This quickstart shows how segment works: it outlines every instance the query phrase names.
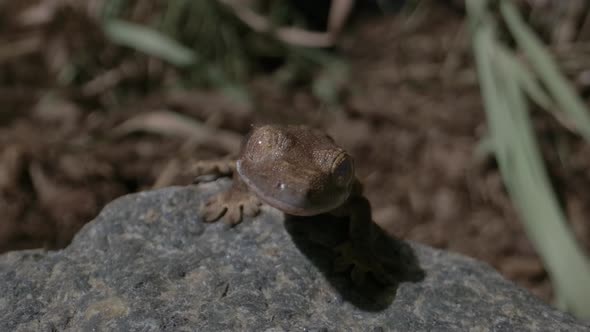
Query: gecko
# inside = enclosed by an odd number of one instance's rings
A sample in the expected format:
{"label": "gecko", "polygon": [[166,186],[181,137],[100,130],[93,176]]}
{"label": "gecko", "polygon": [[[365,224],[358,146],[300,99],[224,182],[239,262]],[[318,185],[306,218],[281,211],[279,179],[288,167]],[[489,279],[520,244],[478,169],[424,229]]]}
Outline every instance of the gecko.
{"label": "gecko", "polygon": [[333,249],[339,254],[334,265],[340,270],[350,268],[353,281],[359,285],[365,281],[367,273],[372,273],[380,282],[387,283],[389,273],[374,253],[371,243],[376,224],[372,220],[370,201],[362,194],[362,185],[356,176],[353,158],[329,136],[320,130],[302,125],[264,125],[254,127],[244,139],[237,159],[210,161],[203,161],[196,164],[193,171],[197,177],[207,175],[217,177],[232,176],[233,182],[229,190],[216,194],[202,205],[199,212],[205,222],[213,222],[222,219],[232,225],[237,225],[247,217],[254,217],[259,213],[261,204],[266,204],[292,216],[310,216],[329,214],[349,220],[349,240]]}

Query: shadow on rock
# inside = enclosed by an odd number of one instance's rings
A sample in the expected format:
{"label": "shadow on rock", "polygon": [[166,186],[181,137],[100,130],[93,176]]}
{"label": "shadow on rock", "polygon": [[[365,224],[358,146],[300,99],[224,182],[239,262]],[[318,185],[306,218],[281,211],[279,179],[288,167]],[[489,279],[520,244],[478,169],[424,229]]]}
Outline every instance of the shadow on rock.
{"label": "shadow on rock", "polygon": [[285,226],[287,231],[300,251],[324,274],[326,278],[345,300],[351,303],[360,309],[368,311],[380,311],[386,309],[394,300],[399,284],[403,282],[418,282],[424,278],[424,272],[421,268],[411,246],[400,240],[389,236],[375,224],[374,228],[374,236],[371,241],[371,247],[375,260],[387,271],[386,282],[383,281],[383,276],[378,277],[373,273],[368,273],[362,283],[353,281],[352,268],[339,272],[335,265],[339,255],[335,248],[349,240],[349,224],[347,218],[338,218],[328,215],[311,217],[300,217],[288,216],[285,221]]}

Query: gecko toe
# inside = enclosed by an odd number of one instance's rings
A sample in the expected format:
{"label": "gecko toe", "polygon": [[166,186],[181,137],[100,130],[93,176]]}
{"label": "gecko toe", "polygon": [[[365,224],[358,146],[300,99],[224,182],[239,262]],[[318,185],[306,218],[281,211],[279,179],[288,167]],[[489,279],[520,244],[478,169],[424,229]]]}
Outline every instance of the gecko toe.
{"label": "gecko toe", "polygon": [[258,206],[256,205],[246,205],[245,207],[244,205],[243,213],[244,215],[249,217],[253,217],[257,216],[260,212],[260,210]]}
{"label": "gecko toe", "polygon": [[354,284],[359,285],[364,285],[366,281],[367,274],[370,272],[366,270],[357,265],[354,265],[352,269],[351,274],[351,278]]}
{"label": "gecko toe", "polygon": [[214,222],[218,220],[224,216],[227,210],[226,208],[204,208],[202,216],[204,221],[210,223],[210,222]]}
{"label": "gecko toe", "polygon": [[243,206],[243,213],[244,215],[249,217],[253,217],[257,216],[260,212],[260,207],[261,203],[258,199],[252,198],[251,199],[244,203]]}
{"label": "gecko toe", "polygon": [[333,249],[338,255],[333,262],[333,268],[335,272],[343,272],[345,271],[355,264],[352,258],[352,247],[349,242],[341,245]]}
{"label": "gecko toe", "polygon": [[229,174],[232,172],[231,165],[228,163],[220,163],[216,165],[217,167],[217,171],[222,174]]}
{"label": "gecko toe", "polygon": [[228,209],[228,211],[226,215],[226,222],[231,225],[234,226],[238,224],[242,221],[242,215],[241,206],[237,205],[236,205]]}
{"label": "gecko toe", "polygon": [[201,207],[200,212],[205,222],[213,222],[223,218],[229,225],[234,226],[242,222],[245,217],[252,217],[258,214],[260,210],[261,201],[247,192],[242,191],[234,188],[216,195],[211,198]]}
{"label": "gecko toe", "polygon": [[370,274],[378,281],[383,284],[388,284],[391,282],[389,274],[384,268],[381,262],[375,256],[357,249],[353,246],[351,242],[347,242],[334,248],[337,255],[333,262],[333,268],[335,272],[344,272],[350,269],[350,276],[354,284],[361,286],[365,283],[369,274]]}
{"label": "gecko toe", "polygon": [[228,176],[232,174],[235,161],[231,160],[214,160],[212,161],[200,161],[191,166],[190,172],[193,177],[193,184],[197,184],[203,182],[210,182],[215,180],[221,177]]}
{"label": "gecko toe", "polygon": [[226,213],[228,209],[226,205],[220,200],[218,196],[217,196],[208,200],[200,209],[200,215],[203,219],[203,221],[208,222],[213,222],[223,217]]}
{"label": "gecko toe", "polygon": [[238,224],[242,222],[245,217],[252,217],[256,216],[259,212],[261,203],[258,199],[253,196],[249,194],[239,193],[233,193],[231,199],[232,203],[227,205],[227,209],[226,220],[229,224],[233,226]]}

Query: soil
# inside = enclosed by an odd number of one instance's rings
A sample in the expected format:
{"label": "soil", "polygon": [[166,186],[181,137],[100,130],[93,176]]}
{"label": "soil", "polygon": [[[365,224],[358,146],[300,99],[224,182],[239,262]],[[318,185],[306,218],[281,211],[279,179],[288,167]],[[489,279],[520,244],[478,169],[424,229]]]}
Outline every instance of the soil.
{"label": "soil", "polygon": [[[373,206],[375,221],[395,236],[454,251],[486,261],[510,279],[527,288],[547,302],[553,298],[548,276],[526,235],[517,214],[508,197],[493,159],[475,154],[486,131],[486,123],[462,13],[443,6],[432,6],[413,13],[360,20],[342,39],[337,50],[350,64],[350,76],[343,84],[342,105],[332,108],[315,98],[309,86],[278,85],[270,74],[259,74],[248,84],[256,106],[245,106],[218,92],[203,89],[173,90],[146,88],[146,81],[157,82],[152,69],[166,66],[152,59],[139,58],[131,65],[119,64],[119,70],[129,74],[115,83],[138,87],[121,103],[106,79],[64,87],[59,82],[63,74],[58,49],[104,53],[96,67],[110,65],[128,53],[106,45],[100,34],[88,33],[88,40],[71,37],[64,32],[88,24],[68,10],[63,13],[61,26],[28,13],[36,29],[0,17],[0,38],[12,41],[16,55],[0,50],[0,167],[0,252],[36,247],[63,248],[86,222],[90,221],[106,203],[124,194],[169,185],[190,183],[190,164],[196,160],[222,157],[234,149],[253,123],[305,123],[323,128],[355,157],[358,174]],[[554,119],[542,113],[535,113],[536,126],[551,173],[577,237],[587,250],[590,246],[590,196],[589,147],[578,137],[557,124]],[[22,4],[12,9],[13,17],[19,17],[30,8]],[[20,35],[31,44],[16,44]],[[196,123],[190,124],[177,115],[187,116]],[[190,134],[195,125],[203,135]]]}

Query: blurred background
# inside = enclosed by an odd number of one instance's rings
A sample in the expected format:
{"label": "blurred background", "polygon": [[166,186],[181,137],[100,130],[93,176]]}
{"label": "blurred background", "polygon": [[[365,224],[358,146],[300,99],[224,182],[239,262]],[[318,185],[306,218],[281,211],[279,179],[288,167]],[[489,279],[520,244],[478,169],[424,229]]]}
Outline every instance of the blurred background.
{"label": "blurred background", "polygon": [[583,0],[462,1],[246,0],[28,0],[0,2],[0,252],[30,248],[65,248],[77,231],[111,200],[128,193],[191,182],[190,168],[194,161],[222,157],[237,150],[242,136],[255,123],[303,123],[324,129],[355,157],[358,175],[374,208],[374,220],[394,236],[461,253],[483,260],[542,299],[587,318],[590,281],[587,254],[590,249],[590,122],[587,109],[590,86],[590,2]]}

